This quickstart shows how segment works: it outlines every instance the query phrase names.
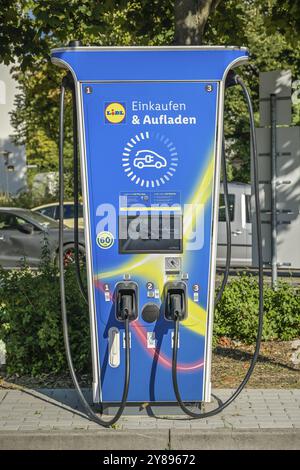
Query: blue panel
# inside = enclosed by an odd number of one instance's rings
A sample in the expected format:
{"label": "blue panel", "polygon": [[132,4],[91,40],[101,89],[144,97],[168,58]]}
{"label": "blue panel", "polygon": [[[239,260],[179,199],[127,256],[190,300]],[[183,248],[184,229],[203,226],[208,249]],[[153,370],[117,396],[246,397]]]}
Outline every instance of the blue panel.
{"label": "blue panel", "polygon": [[[179,362],[180,366],[179,381],[184,400],[202,400],[202,389],[208,293],[211,227],[212,187],[213,182],[217,95],[218,88],[217,84],[199,83],[116,83],[112,84],[82,84],[87,152],[93,267],[96,297],[98,332],[99,336],[102,391],[104,401],[117,401],[121,399],[124,370],[124,349],[121,350],[121,367],[113,368],[108,365],[108,328],[115,326],[123,331],[123,325],[115,319],[114,300],[105,301],[105,288],[109,289],[112,296],[115,284],[123,279],[123,274],[130,273],[131,277],[139,286],[139,312],[148,301],[146,284],[151,281],[159,292],[159,298],[153,301],[160,306],[164,281],[164,259],[167,254],[118,254],[118,224],[106,224],[109,206],[101,206],[107,202],[115,208],[117,215],[133,204],[142,205],[140,201],[147,195],[145,207],[151,202],[179,206],[187,220],[184,232],[187,239],[192,229],[188,224],[189,204],[200,204],[198,243],[194,244],[192,251],[186,251],[186,244],[182,255],[183,271],[188,273],[189,315],[180,330]],[[163,315],[153,324],[146,323],[140,316],[131,326],[132,378],[129,393],[129,401],[171,401],[175,399],[171,382],[172,337],[173,323],[164,319]],[[144,149],[151,150],[167,159],[167,166],[162,168],[146,167],[139,169],[134,163],[136,156]],[[121,103],[125,113],[121,123],[108,123],[104,112],[109,103]],[[112,233],[115,241],[109,249],[102,249],[97,243],[97,234],[103,231]],[[147,333],[154,331],[157,343],[156,354],[154,349],[147,347]],[[143,107],[155,108],[155,104],[176,107],[172,111],[136,110]],[[199,302],[193,302],[193,288],[195,284],[200,285]],[[149,118],[151,122],[166,122],[158,116],[168,116],[173,124],[148,124]],[[124,195],[129,197],[124,204]]]}
{"label": "blue panel", "polygon": [[229,64],[242,57],[247,58],[248,53],[245,49],[201,50],[155,50],[155,48],[146,50],[119,50],[111,51],[87,49],[77,50],[53,51],[52,57],[65,61],[73,69],[78,80],[84,81],[97,80],[221,80],[225,70]]}

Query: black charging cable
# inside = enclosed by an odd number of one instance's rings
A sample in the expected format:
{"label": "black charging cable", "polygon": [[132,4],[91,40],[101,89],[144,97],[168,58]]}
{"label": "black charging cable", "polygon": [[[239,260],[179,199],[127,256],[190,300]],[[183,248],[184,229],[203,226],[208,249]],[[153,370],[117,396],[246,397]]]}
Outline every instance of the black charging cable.
{"label": "black charging cable", "polygon": [[259,296],[258,319],[258,326],[255,350],[247,372],[243,380],[238,387],[230,397],[218,407],[208,412],[200,413],[192,412],[181,399],[177,378],[177,361],[178,349],[179,319],[177,314],[174,319],[174,337],[172,363],[172,377],[175,396],[180,407],[187,415],[194,419],[201,419],[213,416],[221,412],[233,402],[242,391],[248,382],[253,372],[254,368],[259,356],[259,352],[262,338],[263,324],[263,268],[262,245],[261,222],[261,218],[259,196],[258,163],[255,127],[253,108],[249,92],[243,80],[237,75],[231,73],[231,79],[236,84],[241,86],[248,108],[250,123],[250,132],[253,161],[253,173],[254,187],[255,207],[256,225],[258,252],[258,272]]}
{"label": "black charging cable", "polygon": [[88,304],[88,298],[86,290],[82,279],[81,270],[81,265],[79,245],[79,227],[78,223],[79,211],[79,170],[78,147],[77,122],[77,109],[76,102],[75,89],[73,79],[71,85],[72,96],[73,114],[73,164],[74,186],[73,199],[74,197],[74,239],[75,265],[77,282],[82,296]]}
{"label": "black charging cable", "polygon": [[64,216],[63,212],[64,204],[64,156],[63,152],[64,148],[64,101],[66,88],[69,86],[69,80],[67,75],[62,81],[60,97],[59,137],[59,209],[59,265],[60,275],[59,280],[60,284],[61,306],[63,334],[67,361],[71,377],[75,388],[77,392],[82,405],[85,410],[87,415],[91,420],[104,427],[109,427],[116,423],[122,414],[126,405],[130,380],[130,345],[129,322],[129,315],[124,319],[125,331],[125,375],[123,391],[121,402],[116,415],[111,419],[107,421],[100,418],[92,409],[86,400],[79,384],[74,367],[72,357],[70,346],[66,303],[65,284],[64,272],[65,268],[64,261],[64,242],[63,238],[64,232]]}
{"label": "black charging cable", "polygon": [[[221,299],[226,286],[228,281],[231,261],[231,251],[232,247],[231,232],[231,219],[229,197],[228,184],[228,180],[226,162],[226,155],[225,138],[223,135],[222,146],[222,167],[223,179],[224,201],[225,209],[226,231],[226,238],[227,244],[226,257],[225,268],[223,277],[222,282],[217,294],[215,301],[215,308]],[[226,77],[225,84],[225,89],[237,85],[236,79],[236,75],[234,70],[230,70]],[[223,131],[224,134],[224,128]]]}
{"label": "black charging cable", "polygon": [[215,301],[215,307],[219,302],[223,294],[225,288],[227,284],[229,275],[231,259],[231,245],[232,247],[231,238],[231,219],[229,199],[228,182],[226,163],[225,140],[223,137],[222,146],[222,167],[223,179],[224,201],[225,210],[226,230],[226,236],[227,244],[226,257],[225,268],[221,285],[218,291]]}

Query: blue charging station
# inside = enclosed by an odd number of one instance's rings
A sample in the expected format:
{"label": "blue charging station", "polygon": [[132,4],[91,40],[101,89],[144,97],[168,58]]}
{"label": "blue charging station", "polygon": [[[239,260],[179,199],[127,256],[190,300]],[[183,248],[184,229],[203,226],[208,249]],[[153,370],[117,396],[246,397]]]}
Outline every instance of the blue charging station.
{"label": "blue charging station", "polygon": [[68,47],[52,50],[52,62],[72,73],[75,89],[83,198],[93,370],[93,398],[95,403],[117,404],[121,402],[126,365],[125,360],[126,338],[124,315],[129,317],[130,380],[126,399],[127,403],[177,403],[172,380],[172,361],[174,346],[174,314],[179,323],[177,334],[177,369],[178,387],[184,402],[206,402],[211,400],[211,358],[217,239],[218,207],[223,129],[223,117],[225,82],[229,70],[248,61],[247,48],[227,47],[137,47],[119,48],[97,47]]}

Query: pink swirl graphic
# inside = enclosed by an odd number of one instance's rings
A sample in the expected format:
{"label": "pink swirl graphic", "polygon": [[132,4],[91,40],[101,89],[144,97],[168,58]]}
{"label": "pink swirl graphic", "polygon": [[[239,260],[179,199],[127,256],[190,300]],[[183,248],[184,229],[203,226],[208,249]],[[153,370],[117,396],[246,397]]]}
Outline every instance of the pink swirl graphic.
{"label": "pink swirl graphic", "polygon": [[[138,320],[136,320],[131,323],[131,328],[135,334],[135,335],[146,352],[156,360],[157,360],[159,364],[171,370],[172,366],[172,360],[170,359],[161,352],[158,353],[156,349],[152,348],[147,348],[147,330],[142,326]],[[203,359],[202,361],[188,364],[184,363],[177,363],[177,370],[183,372],[190,372],[199,369],[203,368],[204,364]],[[97,280],[95,283],[96,288],[104,293],[105,292],[104,285],[101,281]],[[110,294],[110,298],[113,303],[114,299],[112,294]]]}

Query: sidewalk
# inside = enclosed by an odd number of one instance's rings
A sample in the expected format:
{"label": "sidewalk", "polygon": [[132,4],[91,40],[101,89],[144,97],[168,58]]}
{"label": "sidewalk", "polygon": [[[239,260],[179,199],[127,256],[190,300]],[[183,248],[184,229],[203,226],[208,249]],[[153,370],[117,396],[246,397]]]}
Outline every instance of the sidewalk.
{"label": "sidewalk", "polygon": [[[76,394],[73,390],[64,389],[35,391],[29,389],[24,391],[0,389],[0,449],[102,449],[107,450],[124,449],[172,449],[177,450],[200,449],[300,449],[300,390],[246,389],[233,404],[220,414],[209,419],[197,420],[186,420],[182,415],[174,416],[170,420],[163,416],[148,416],[145,408],[134,415],[123,416],[113,429],[102,428],[82,416]],[[206,407],[208,411],[216,406],[218,401],[230,396],[231,391],[217,389],[215,393],[214,403]]]}

